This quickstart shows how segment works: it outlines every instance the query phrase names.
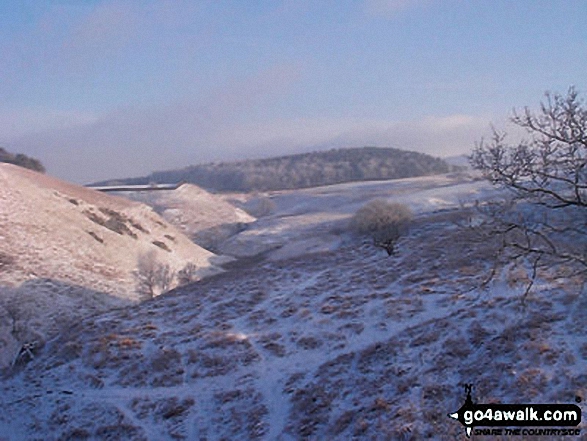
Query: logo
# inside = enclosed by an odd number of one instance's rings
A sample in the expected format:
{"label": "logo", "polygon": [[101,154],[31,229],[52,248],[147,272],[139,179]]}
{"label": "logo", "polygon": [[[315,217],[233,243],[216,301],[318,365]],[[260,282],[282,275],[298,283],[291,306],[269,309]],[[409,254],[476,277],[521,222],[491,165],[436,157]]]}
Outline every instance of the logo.
{"label": "logo", "polygon": [[[484,404],[474,403],[471,396],[472,384],[465,384],[466,397],[465,402],[460,409],[448,416],[458,421],[465,427],[466,435],[470,438],[472,433],[483,435],[493,435],[558,436],[575,436],[580,434],[581,429],[571,429],[566,427],[576,427],[581,421],[581,410],[576,404]],[[549,427],[538,429],[506,429],[502,427]],[[495,429],[475,429],[475,427],[492,427]],[[576,402],[581,402],[578,397]]]}

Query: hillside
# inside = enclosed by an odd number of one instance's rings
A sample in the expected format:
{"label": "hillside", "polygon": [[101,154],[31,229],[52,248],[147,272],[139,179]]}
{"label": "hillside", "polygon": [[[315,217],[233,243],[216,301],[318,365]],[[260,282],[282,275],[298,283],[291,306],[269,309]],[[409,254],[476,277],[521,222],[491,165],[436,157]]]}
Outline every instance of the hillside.
{"label": "hillside", "polygon": [[244,206],[253,206],[256,201],[268,202],[273,208],[272,213],[262,217],[242,231],[219,244],[217,248],[221,254],[240,257],[249,257],[261,254],[271,259],[281,259],[311,252],[334,250],[343,240],[349,218],[369,200],[382,198],[408,204],[416,214],[423,214],[433,211],[459,208],[460,202],[469,201],[473,198],[483,198],[491,188],[485,181],[480,181],[467,174],[457,173],[451,174],[391,180],[341,184],[297,190],[285,190],[258,195],[250,194],[230,194],[223,196],[228,200]]}
{"label": "hillside", "polygon": [[150,182],[179,182],[183,181],[196,184],[208,190],[246,192],[304,188],[348,182],[371,180],[384,180],[447,173],[452,168],[442,160],[425,154],[390,148],[365,147],[361,148],[335,149],[326,151],[246,161],[214,163],[190,166],[183,169],[155,172],[146,177],[103,182],[95,185],[118,184],[146,184]]}
{"label": "hillside", "polygon": [[[169,265],[172,270],[178,271],[191,262],[197,267],[200,277],[220,271],[212,263],[215,255],[197,246],[146,205],[107,195],[10,164],[0,164],[0,366],[6,361],[3,357],[3,348],[14,345],[15,333],[21,342],[33,338],[30,333],[42,338],[83,315],[137,300],[137,264],[140,257],[151,253],[161,262]],[[15,328],[23,328],[22,333]]]}
{"label": "hillside", "polygon": [[150,206],[167,221],[199,245],[207,249],[215,249],[221,241],[239,232],[255,220],[253,216],[227,202],[217,195],[212,194],[192,184],[184,184],[175,190],[152,191],[118,192],[121,196],[144,203]]}
{"label": "hillside", "polygon": [[[388,183],[354,184],[354,196],[402,198],[418,214],[411,231],[398,245],[398,254],[389,258],[381,250],[339,231],[337,246],[318,252],[239,268],[175,290],[151,301],[88,318],[47,344],[33,361],[0,382],[0,433],[10,441],[25,439],[196,440],[241,439],[245,440],[352,439],[399,440],[417,439],[466,440],[462,426],[446,416],[464,404],[463,383],[473,383],[474,400],[484,403],[575,403],[576,397],[587,397],[586,299],[581,279],[546,273],[523,304],[520,299],[528,274],[520,268],[507,268],[486,287],[483,283],[491,270],[496,244],[458,226],[469,215],[458,208],[461,201],[471,202],[491,192],[486,184],[429,180]],[[287,193],[276,204],[275,218],[281,218],[281,225],[268,228],[274,236],[296,232],[303,223],[294,218],[323,211],[339,221],[345,209],[337,189],[324,188],[312,194]],[[318,228],[315,239],[325,233]]]}

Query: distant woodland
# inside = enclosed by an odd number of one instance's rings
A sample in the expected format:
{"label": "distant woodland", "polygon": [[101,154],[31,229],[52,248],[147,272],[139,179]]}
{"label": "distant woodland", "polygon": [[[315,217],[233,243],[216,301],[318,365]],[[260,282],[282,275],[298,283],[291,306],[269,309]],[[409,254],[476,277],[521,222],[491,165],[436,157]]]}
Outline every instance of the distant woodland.
{"label": "distant woodland", "polygon": [[392,148],[363,147],[359,148],[338,149],[264,159],[214,163],[190,166],[182,169],[155,172],[146,177],[103,182],[97,184],[105,185],[112,184],[135,184],[189,182],[213,191],[231,191],[246,192],[306,188],[354,181],[377,180],[386,180],[445,173],[454,169],[443,160],[429,155]]}
{"label": "distant woodland", "polygon": [[13,164],[36,171],[44,173],[45,169],[41,162],[37,159],[28,156],[23,154],[13,154],[0,147],[0,162],[9,163]]}

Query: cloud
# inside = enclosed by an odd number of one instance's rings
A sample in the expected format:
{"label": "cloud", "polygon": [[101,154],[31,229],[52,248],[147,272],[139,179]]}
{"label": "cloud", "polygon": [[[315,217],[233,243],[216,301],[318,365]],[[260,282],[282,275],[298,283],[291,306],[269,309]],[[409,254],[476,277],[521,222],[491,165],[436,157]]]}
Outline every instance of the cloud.
{"label": "cloud", "polygon": [[4,110],[0,109],[0,127],[2,127],[2,137],[0,141],[11,140],[34,133],[40,133],[52,130],[64,130],[73,127],[95,123],[98,119],[97,115],[89,112],[71,111],[56,110],[38,107],[36,108],[27,108]]}
{"label": "cloud", "polygon": [[430,116],[409,120],[391,120],[368,118],[317,117],[298,118],[281,116],[276,109],[291,96],[306,73],[305,66],[285,63],[275,65],[243,79],[227,80],[203,95],[178,98],[148,105],[132,104],[99,114],[72,110],[57,112],[39,108],[0,112],[0,123],[4,128],[4,145],[12,150],[32,155],[42,160],[51,174],[80,183],[87,183],[104,179],[144,175],[156,170],[175,168],[202,162],[264,157],[340,147],[373,146],[389,146],[444,156],[468,152],[482,135],[488,132],[490,118],[467,115]]}
{"label": "cloud", "polygon": [[464,115],[452,115],[443,117],[430,116],[415,120],[392,121],[378,119],[329,118],[303,119],[274,121],[264,124],[235,127],[229,132],[225,132],[218,137],[219,143],[229,145],[240,145],[241,151],[248,151],[253,155],[270,155],[328,148],[365,146],[387,146],[423,152],[438,156],[446,156],[467,153],[473,148],[475,142],[489,130],[490,118]]}
{"label": "cloud", "polygon": [[288,93],[301,74],[295,65],[285,64],[274,66],[242,80],[231,80],[202,97],[163,102],[153,105],[128,105],[100,115],[87,115],[75,112],[43,116],[41,111],[25,109],[18,114],[8,113],[3,118],[0,113],[0,123],[13,124],[21,118],[21,122],[15,125],[11,134],[4,139],[6,147],[39,157],[51,173],[70,180],[83,183],[114,177],[126,177],[195,162],[237,157],[240,153],[230,144],[221,142],[227,131],[234,130],[234,126],[249,120]]}
{"label": "cloud", "polygon": [[52,174],[81,183],[87,183],[103,179],[144,175],[152,171],[182,167],[191,164],[213,161],[264,157],[343,147],[374,146],[387,146],[423,152],[438,156],[446,156],[468,153],[482,136],[489,132],[489,118],[464,115],[430,116],[415,120],[398,121],[352,118],[316,118],[276,119],[248,122],[234,122],[232,107],[224,114],[205,106],[195,106],[191,103],[178,103],[155,109],[121,109],[89,123],[63,127],[22,137],[18,140],[23,152],[39,156]]}

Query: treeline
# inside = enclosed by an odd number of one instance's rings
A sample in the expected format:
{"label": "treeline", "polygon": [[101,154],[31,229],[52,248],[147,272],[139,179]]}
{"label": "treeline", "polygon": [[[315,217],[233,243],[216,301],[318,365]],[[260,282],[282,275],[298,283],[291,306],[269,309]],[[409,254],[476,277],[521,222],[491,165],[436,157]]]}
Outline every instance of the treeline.
{"label": "treeline", "polygon": [[45,172],[45,168],[41,162],[37,159],[28,156],[23,154],[13,154],[0,147],[0,162],[9,163],[13,164],[36,171],[44,173]]}
{"label": "treeline", "polygon": [[209,190],[218,191],[232,191],[247,192],[304,188],[355,181],[395,179],[445,173],[453,169],[441,159],[424,154],[391,148],[364,147],[356,148],[340,149],[264,159],[233,162],[212,163],[192,166],[183,169],[155,172],[146,177],[98,183],[102,185],[127,184],[170,183],[183,181],[193,183]]}

